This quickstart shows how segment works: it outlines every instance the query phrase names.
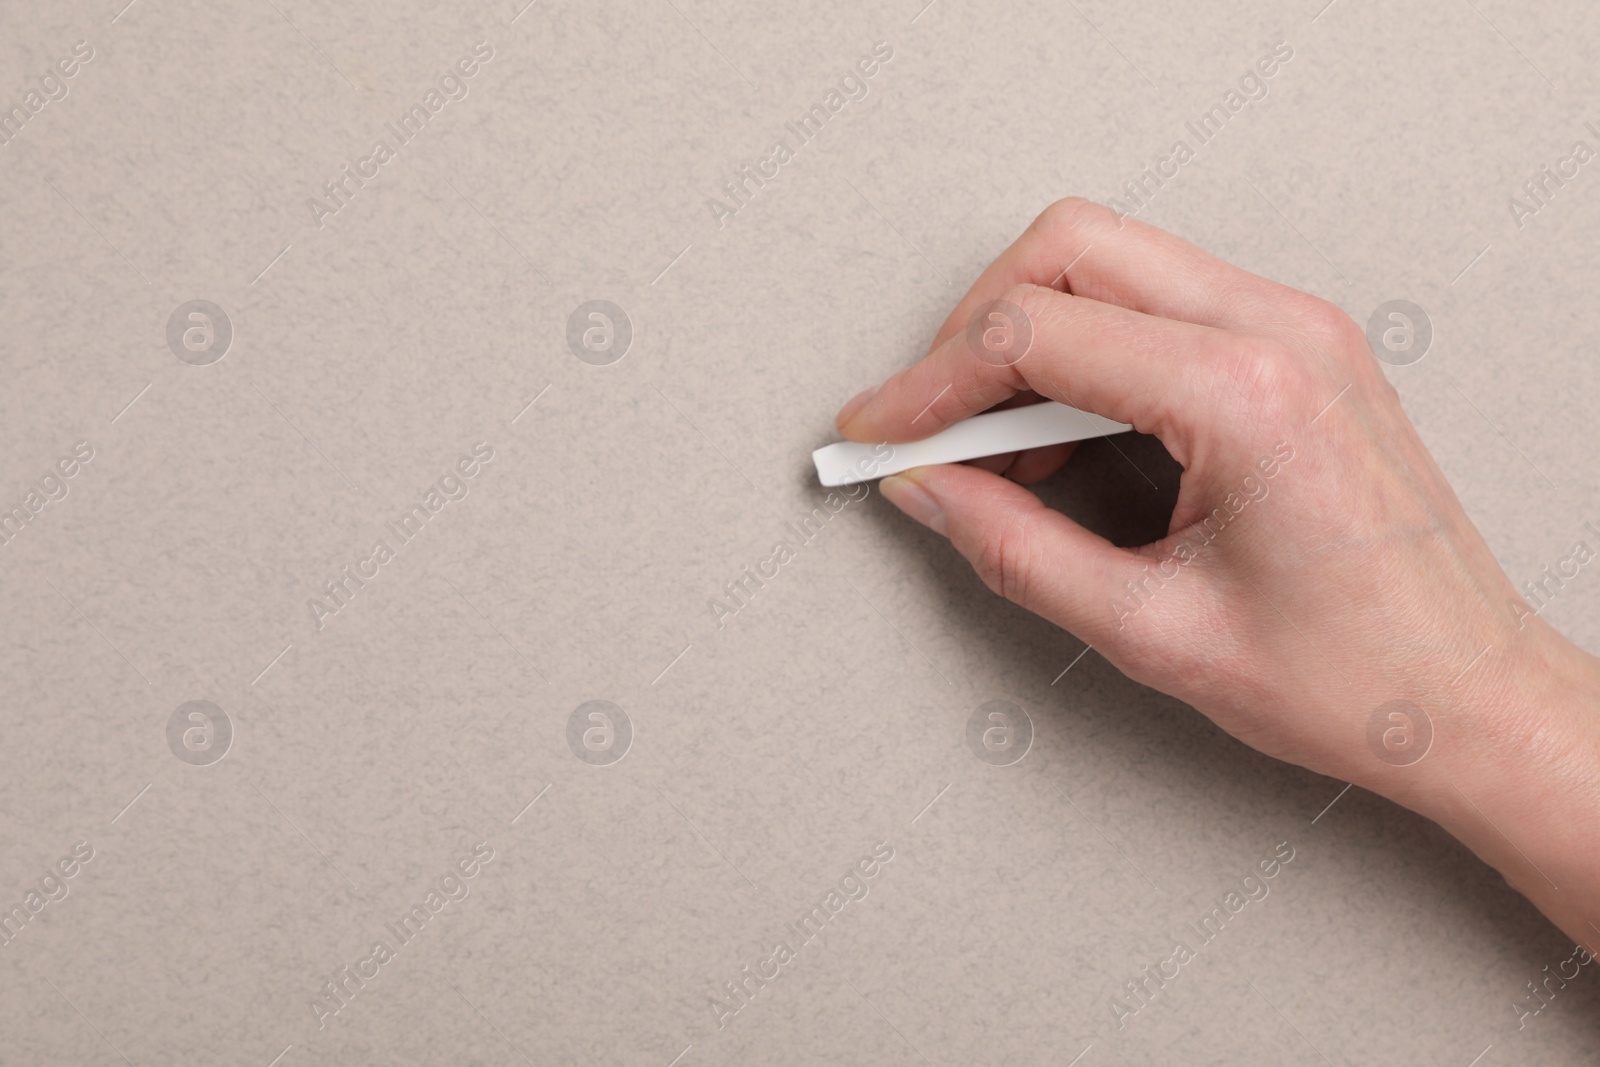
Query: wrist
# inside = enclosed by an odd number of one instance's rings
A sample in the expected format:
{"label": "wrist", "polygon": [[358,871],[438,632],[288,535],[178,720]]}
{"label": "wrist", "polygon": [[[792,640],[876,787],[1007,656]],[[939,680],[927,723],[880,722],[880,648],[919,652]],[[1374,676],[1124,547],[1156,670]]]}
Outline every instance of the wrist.
{"label": "wrist", "polygon": [[1435,716],[1433,749],[1413,767],[1385,768],[1399,773],[1378,776],[1372,787],[1439,823],[1494,868],[1567,933],[1592,948],[1600,945],[1600,851],[1593,844],[1600,839],[1600,661],[1577,648],[1541,621],[1535,621],[1484,656],[1483,671],[1456,685]]}

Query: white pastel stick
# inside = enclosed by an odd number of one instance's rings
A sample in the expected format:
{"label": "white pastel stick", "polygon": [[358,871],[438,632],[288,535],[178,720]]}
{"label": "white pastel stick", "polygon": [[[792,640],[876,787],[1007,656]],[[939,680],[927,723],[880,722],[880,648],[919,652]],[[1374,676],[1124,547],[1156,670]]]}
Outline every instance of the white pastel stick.
{"label": "white pastel stick", "polygon": [[839,442],[814,450],[812,455],[822,486],[831,487],[852,484],[899,473],[917,466],[958,462],[1127,431],[1133,428],[1053,401],[972,416],[922,440],[891,445]]}

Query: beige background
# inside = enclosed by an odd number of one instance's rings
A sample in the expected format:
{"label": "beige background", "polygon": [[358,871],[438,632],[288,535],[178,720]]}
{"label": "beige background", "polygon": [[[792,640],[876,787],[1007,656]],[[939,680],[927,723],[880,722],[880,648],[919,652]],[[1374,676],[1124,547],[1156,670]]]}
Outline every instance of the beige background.
{"label": "beige background", "polygon": [[[1519,229],[1507,199],[1600,121],[1592,4],[1449,0],[1272,4],[1264,0],[743,4],[728,0],[427,0],[331,5],[295,0],[75,0],[0,11],[0,103],[15,103],[80,40],[95,54],[0,152],[0,502],[10,509],[79,440],[95,455],[1,552],[4,773],[0,778],[0,906],[13,909],[80,840],[95,855],[0,953],[0,1063],[1056,1064],[1592,1064],[1600,986],[1593,964],[1520,1032],[1515,1005],[1572,947],[1496,876],[1433,826],[1368,794],[1253,754],[1183,706],[1121,676],[1079,641],[992,597],[944,544],[872,496],[849,506],[720,631],[707,603],[822,499],[808,465],[844,398],[915,357],[975,274],[1052,198],[1112,197],[1281,40],[1295,55],[1143,214],[1245,267],[1336,300],[1360,321],[1393,297],[1424,306],[1437,334],[1424,360],[1389,374],[1505,568],[1519,583],[1558,563],[1600,515],[1594,436],[1600,163],[1592,163]],[[1152,440],[1090,445],[1045,496],[1126,541],[1161,531],[1178,472]],[[705,203],[882,40],[894,59],[724,227]],[[495,457],[319,631],[306,604],[480,441]],[[1283,841],[1295,858],[1123,1031],[1111,1000]],[[317,222],[306,203],[479,42],[494,56],[337,214]],[[481,841],[495,856],[322,1030],[312,1001]],[[894,859],[724,1027],[710,1004],[881,841]],[[986,766],[966,746],[968,716],[997,698],[1027,709],[1037,737],[1016,766]],[[625,359],[592,367],[567,350],[568,315],[596,298],[622,306],[635,332]],[[568,750],[567,717],[591,699],[615,701],[635,730],[625,759],[591,767]],[[236,733],[221,762],[190,767],[168,749],[167,720],[187,700],[215,701]],[[193,367],[168,350],[167,318],[193,298],[223,307],[235,336],[221,361]],[[1599,575],[1582,571],[1546,615],[1590,650],[1600,650]]]}

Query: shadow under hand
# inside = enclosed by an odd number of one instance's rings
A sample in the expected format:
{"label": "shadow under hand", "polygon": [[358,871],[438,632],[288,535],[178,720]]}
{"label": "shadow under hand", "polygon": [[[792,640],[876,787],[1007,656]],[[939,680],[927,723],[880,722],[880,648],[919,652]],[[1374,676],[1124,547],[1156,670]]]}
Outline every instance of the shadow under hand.
{"label": "shadow under hand", "polygon": [[[1486,956],[1501,965],[1482,985],[1505,996],[1484,1008],[1484,1041],[1521,1040],[1511,1002],[1526,993],[1524,982],[1571,952],[1562,934],[1470,851],[1427,819],[1358,789],[1323,814],[1344,784],[1261,754],[1237,741],[1184,703],[1130,680],[1098,655],[1086,655],[1064,677],[1057,674],[1083,650],[1082,643],[1051,623],[993,594],[942,538],[885,505],[876,514],[903,548],[904,574],[936,598],[954,642],[1038,715],[1041,766],[1071,794],[1089,793],[1175,899],[1211,891],[1220,852],[1244,830],[1288,836],[1322,872],[1306,883],[1295,910],[1305,912],[1302,943],[1277,946],[1284,952],[1326,954],[1334,983],[1358,999],[1368,993],[1374,958],[1405,956],[1421,967],[1456,954],[1447,945],[1471,944],[1480,968]],[[1155,437],[1123,434],[1084,442],[1062,471],[1032,488],[1043,502],[1121,547],[1143,545],[1166,537],[1183,471]],[[1558,1044],[1572,1040],[1574,1026],[1600,1041],[1600,972],[1567,987],[1562,1021],[1538,1022]],[[1074,817],[1063,802],[1062,819]]]}

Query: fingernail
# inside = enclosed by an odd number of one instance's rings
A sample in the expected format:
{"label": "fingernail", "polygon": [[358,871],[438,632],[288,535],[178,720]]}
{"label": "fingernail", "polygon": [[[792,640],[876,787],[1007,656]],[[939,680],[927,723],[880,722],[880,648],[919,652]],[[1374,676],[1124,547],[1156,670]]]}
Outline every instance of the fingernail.
{"label": "fingernail", "polygon": [[855,416],[880,389],[877,385],[861,392],[851,399],[839,410],[835,420],[836,426],[841,428]]}
{"label": "fingernail", "polygon": [[884,497],[910,517],[943,535],[947,535],[946,517],[942,508],[934,497],[922,486],[911,478],[903,475],[894,475],[882,479],[878,485]]}

